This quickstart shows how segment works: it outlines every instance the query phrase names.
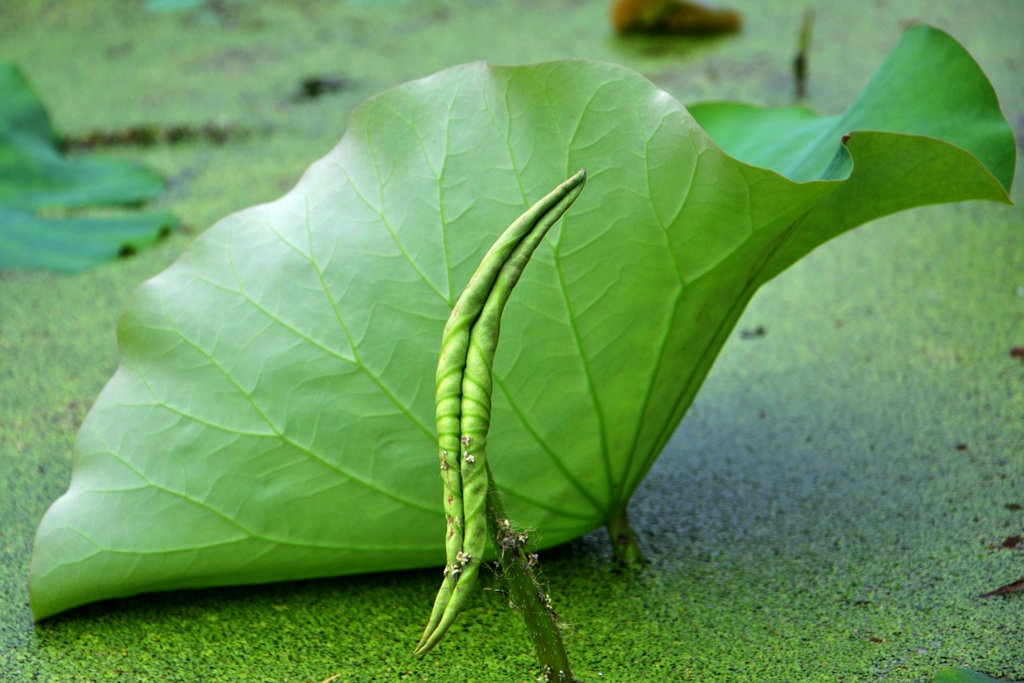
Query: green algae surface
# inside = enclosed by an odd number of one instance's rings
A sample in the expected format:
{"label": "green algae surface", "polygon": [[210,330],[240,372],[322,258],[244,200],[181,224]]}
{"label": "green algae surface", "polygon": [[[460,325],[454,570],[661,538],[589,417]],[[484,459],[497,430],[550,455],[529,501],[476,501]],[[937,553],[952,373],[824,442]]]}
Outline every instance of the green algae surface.
{"label": "green algae surface", "polygon": [[[1024,678],[1020,596],[979,601],[977,595],[1024,575],[1020,552],[1000,544],[1024,529],[1022,511],[1024,365],[1009,352],[1024,344],[1024,218],[1019,208],[971,204],[920,210],[874,223],[824,247],[762,290],[744,316],[678,433],[635,497],[631,516],[651,566],[634,577],[613,573],[603,532],[543,554],[555,606],[572,627],[565,640],[579,678],[593,680],[927,680],[948,665],[965,665],[995,677]],[[25,3],[0,9],[0,52],[29,73],[62,130],[72,134],[144,123],[231,121],[259,133],[226,141],[115,150],[114,154],[159,169],[170,185],[159,204],[199,231],[230,211],[281,195],[308,164],[336,143],[351,105],[388,85],[474,58],[506,63],[572,56],[606,59],[642,70],[682,100],[735,98],[771,104],[788,104],[792,87],[788,67],[801,17],[786,3],[744,6],[745,32],[734,38],[682,43],[660,39],[617,39],[607,29],[605,4],[554,3],[543,13],[530,3],[328,5],[307,2],[256,8],[227,2],[215,23],[193,14]],[[455,636],[422,661],[409,657],[436,587],[437,571],[391,573],[257,587],[171,593],[87,606],[33,627],[27,600],[27,571],[33,531],[46,507],[67,485],[71,439],[87,408],[116,365],[113,328],[130,289],[174,260],[189,238],[175,235],[152,252],[73,277],[36,272],[0,274],[0,679],[9,680],[321,681],[326,680],[533,680],[533,657],[520,626],[498,593],[485,593],[455,626]],[[1012,49],[1023,10],[984,13],[962,2],[819,10],[811,63],[810,106],[829,112],[850,100],[909,21],[928,21],[952,33],[982,63],[1019,135],[1024,108],[1022,65]],[[352,88],[298,104],[293,89],[310,73],[346,73]],[[438,48],[437,31],[466,38]]]}

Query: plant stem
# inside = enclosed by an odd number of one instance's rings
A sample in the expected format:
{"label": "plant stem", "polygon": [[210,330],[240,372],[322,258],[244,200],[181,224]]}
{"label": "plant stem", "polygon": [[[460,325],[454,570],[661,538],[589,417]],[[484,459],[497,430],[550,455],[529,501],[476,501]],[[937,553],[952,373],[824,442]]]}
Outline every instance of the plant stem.
{"label": "plant stem", "polygon": [[487,508],[489,529],[500,553],[500,565],[502,569],[502,577],[507,586],[510,605],[522,617],[546,680],[553,683],[578,683],[572,673],[557,621],[557,614],[552,608],[550,601],[537,580],[535,570],[538,559],[527,550],[528,536],[524,531],[516,532],[509,521],[489,466],[487,466],[488,483]]}
{"label": "plant stem", "polygon": [[628,567],[636,567],[642,564],[643,557],[635,535],[628,522],[626,504],[623,503],[612,518],[608,521],[607,528],[611,539],[615,561],[621,565]]}

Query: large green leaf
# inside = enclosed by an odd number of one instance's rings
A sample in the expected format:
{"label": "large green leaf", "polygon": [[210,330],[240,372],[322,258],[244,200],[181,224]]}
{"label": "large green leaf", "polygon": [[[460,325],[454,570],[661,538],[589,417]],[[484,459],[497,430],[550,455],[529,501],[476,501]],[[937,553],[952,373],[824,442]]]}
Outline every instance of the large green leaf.
{"label": "large green leaf", "polygon": [[0,61],[0,268],[45,267],[69,271],[77,271],[129,251],[149,246],[176,221],[167,213],[155,213],[103,216],[54,216],[47,213],[100,205],[139,203],[158,194],[164,182],[150,171],[120,161],[94,158],[70,159],[63,157],[57,148],[57,135],[39,98],[19,70],[12,63]]}
{"label": "large green leaf", "polygon": [[[957,64],[959,78],[944,83],[961,94],[917,97],[895,113],[897,132],[853,132],[803,112],[748,112],[738,127],[762,138],[754,122],[792,118],[809,133],[752,162],[789,169],[796,180],[723,153],[679,103],[637,74],[616,66],[585,62],[555,62],[523,67],[461,66],[388,91],[358,107],[340,144],[280,200],[229,216],[202,235],[171,268],[138,288],[120,323],[121,366],[92,408],[77,439],[71,488],[46,513],[37,536],[31,575],[32,605],[39,619],[92,600],[172,588],[258,582],[442,564],[444,523],[433,431],[433,379],[442,327],[457,296],[493,240],[530,204],[581,166],[589,171],[587,189],[535,254],[506,310],[496,364],[490,461],[515,521],[539,530],[544,546],[574,538],[618,516],[676,427],[741,312],[758,286],[825,240],[865,221],[909,206],[975,198],[1006,202],[1015,145],[986,79],[963,49],[942,32],[922,27],[908,32],[873,84],[876,95],[859,100],[840,121],[870,120],[879,129],[909,82],[936,77],[935,64]],[[706,106],[701,114],[729,146],[743,146],[727,119]],[[931,136],[947,118],[956,121],[957,145]]]}

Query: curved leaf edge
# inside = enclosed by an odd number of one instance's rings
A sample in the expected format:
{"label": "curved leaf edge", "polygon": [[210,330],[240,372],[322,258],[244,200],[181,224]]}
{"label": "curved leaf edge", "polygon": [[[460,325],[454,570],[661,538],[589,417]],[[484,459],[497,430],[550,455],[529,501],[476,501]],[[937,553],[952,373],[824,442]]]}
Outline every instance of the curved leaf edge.
{"label": "curved leaf edge", "polygon": [[[733,101],[712,100],[686,105],[691,114],[727,154],[747,164],[776,170],[795,180],[827,179],[827,174],[800,177],[779,169],[778,165],[758,162],[770,145],[759,144],[765,134],[788,128],[787,134],[793,138],[778,141],[791,147],[790,152],[802,157],[808,152],[791,148],[811,144],[844,133],[875,131],[925,135],[960,148],[974,156],[997,179],[1007,196],[1012,186],[1016,169],[1016,140],[991,81],[971,54],[954,37],[942,30],[923,23],[907,29],[869,82],[843,112],[830,115],[820,113],[803,104],[773,107]],[[928,134],[911,125],[906,129],[881,128],[871,125],[843,125],[849,121],[857,121],[859,109],[872,110],[880,96],[908,99],[915,103],[931,100],[932,106],[951,105],[960,110],[947,117],[946,135]],[[949,138],[959,135],[957,122],[966,119],[977,125],[979,112],[984,114],[985,144],[975,141],[967,146]],[[941,93],[920,83],[917,72],[942,72],[955,70],[961,78],[956,82],[944,81],[945,89]],[[715,130],[717,121],[742,120],[735,133],[718,140]]]}

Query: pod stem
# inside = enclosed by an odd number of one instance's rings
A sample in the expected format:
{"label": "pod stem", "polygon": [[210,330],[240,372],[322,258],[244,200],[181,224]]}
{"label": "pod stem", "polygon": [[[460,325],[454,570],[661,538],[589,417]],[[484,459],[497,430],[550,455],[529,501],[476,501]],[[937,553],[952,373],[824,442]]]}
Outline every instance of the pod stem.
{"label": "pod stem", "polygon": [[572,674],[567,654],[562,640],[557,614],[552,607],[549,599],[536,577],[538,566],[537,556],[528,551],[528,533],[515,530],[509,520],[488,463],[487,467],[488,489],[486,506],[488,518],[488,528],[500,553],[499,560],[502,577],[507,587],[510,607],[519,613],[527,630],[546,681],[553,683],[578,683]]}

